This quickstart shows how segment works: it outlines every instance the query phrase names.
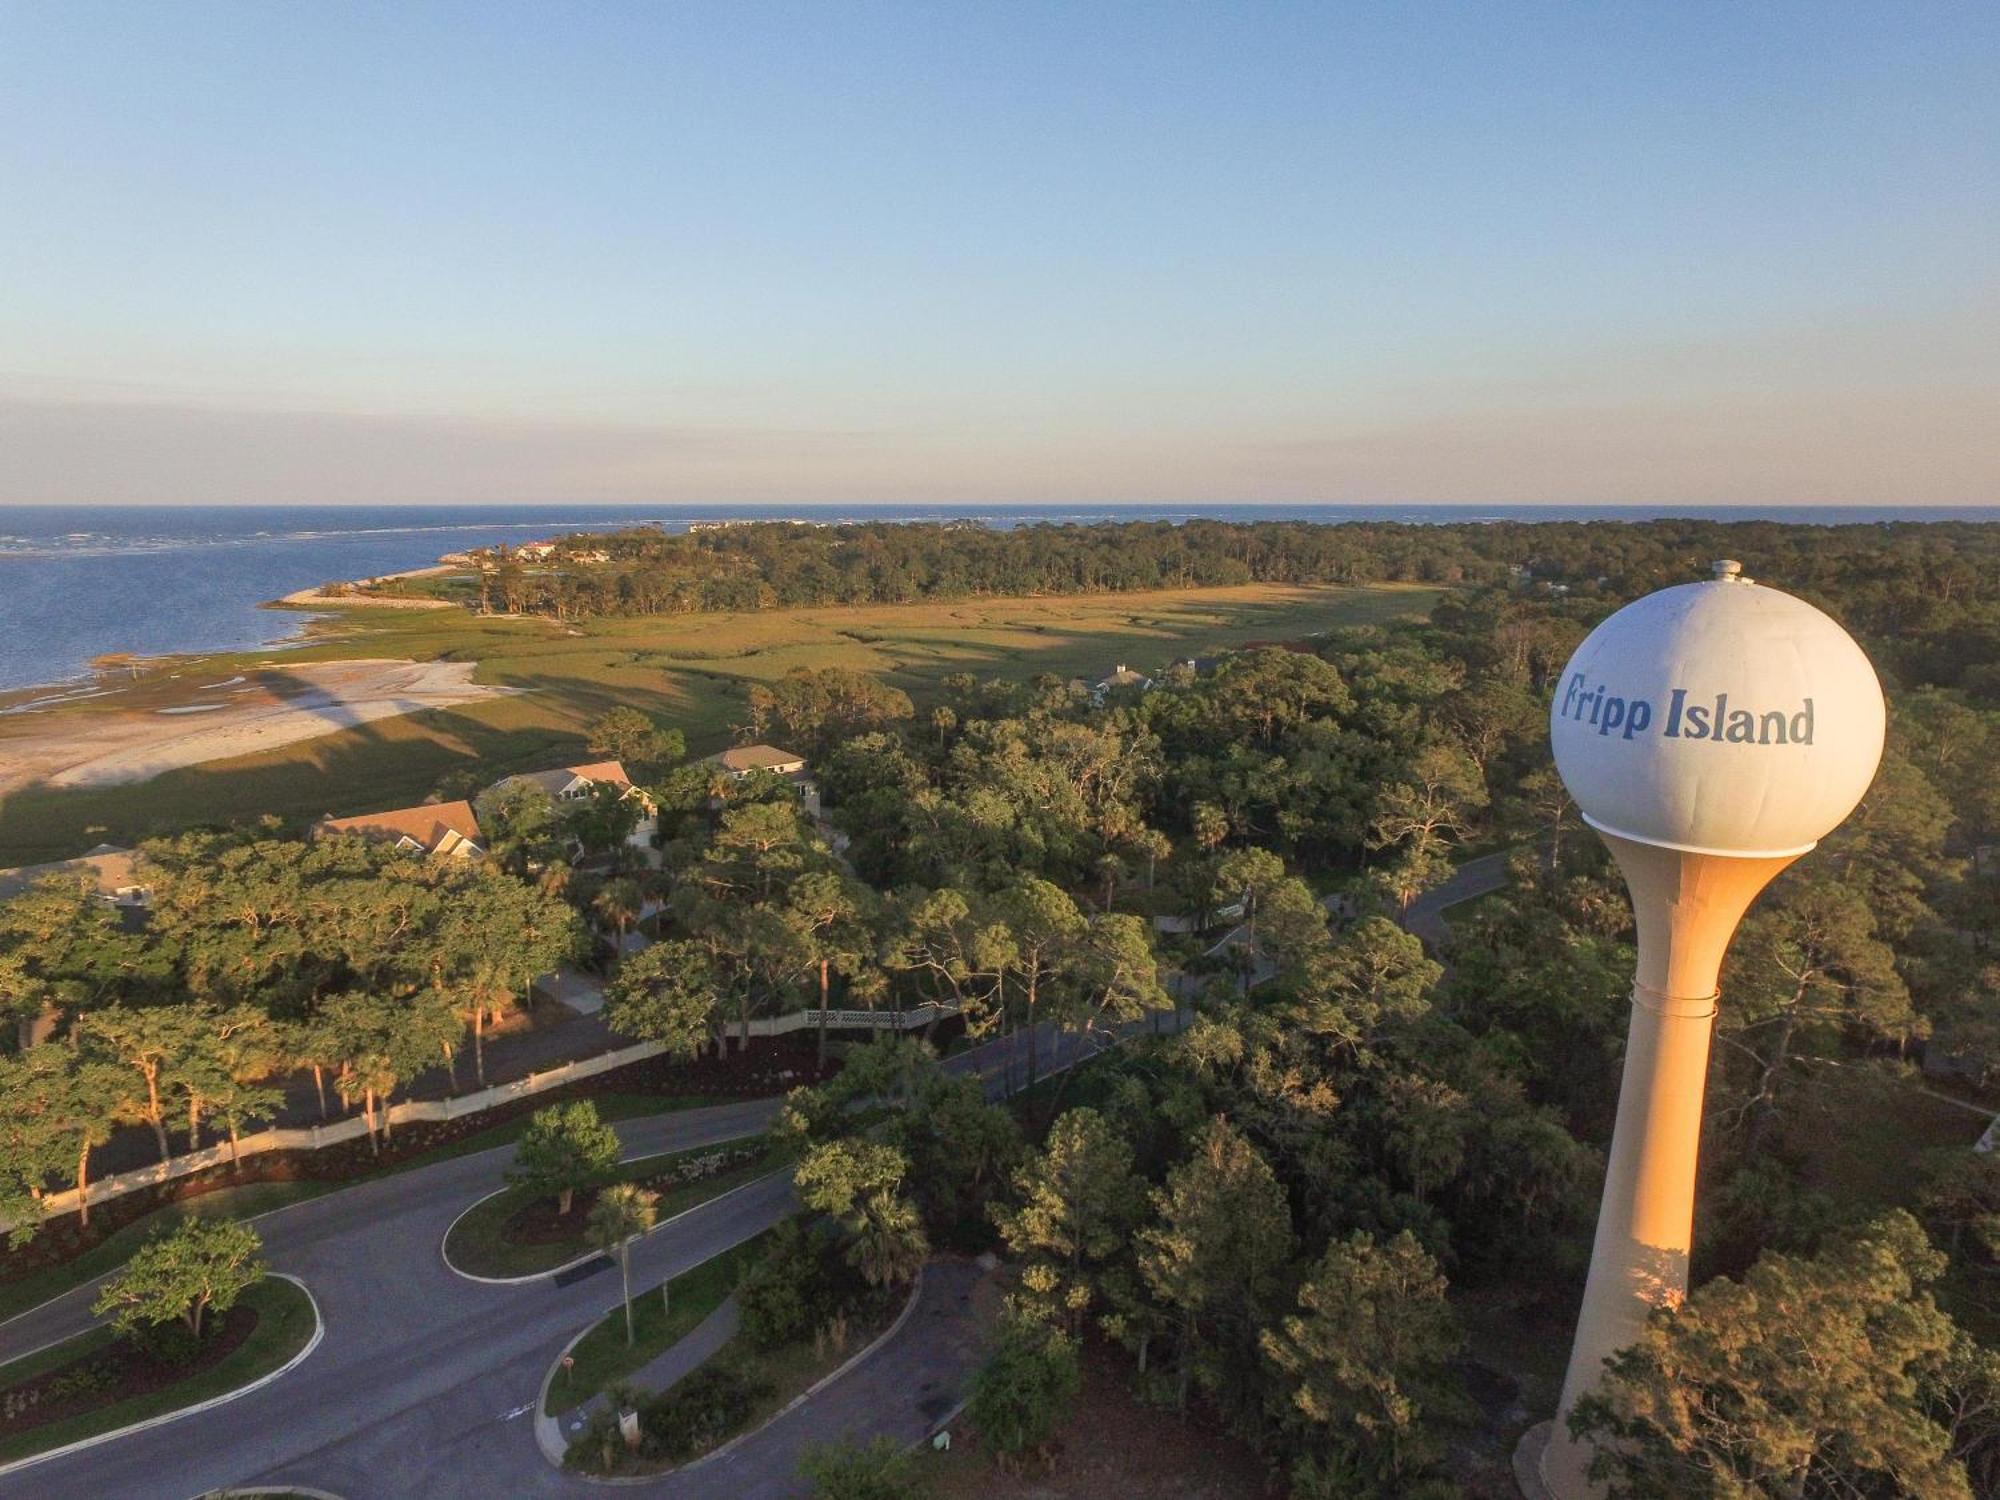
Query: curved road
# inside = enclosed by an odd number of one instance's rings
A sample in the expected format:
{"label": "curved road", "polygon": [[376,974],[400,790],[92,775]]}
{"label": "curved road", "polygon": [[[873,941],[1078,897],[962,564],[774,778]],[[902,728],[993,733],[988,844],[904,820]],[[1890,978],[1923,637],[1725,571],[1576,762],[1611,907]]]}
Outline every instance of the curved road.
{"label": "curved road", "polygon": [[[534,1440],[531,1412],[543,1379],[565,1342],[617,1304],[618,1278],[608,1260],[585,1274],[505,1286],[473,1282],[448,1269],[440,1252],[445,1230],[463,1209],[501,1184],[510,1146],[359,1184],[258,1218],[269,1265],[305,1281],[320,1305],[325,1339],[296,1369],[225,1406],[0,1475],[0,1500],[178,1500],[228,1486],[300,1484],[334,1492],[348,1500],[494,1500],[498,1497],[606,1497],[614,1492],[551,1469]],[[887,1423],[940,1416],[974,1356],[965,1335],[965,1272],[941,1264],[929,1275],[915,1316],[871,1360],[721,1459],[672,1474],[642,1490],[687,1500],[755,1500],[784,1493],[801,1443]],[[632,1247],[633,1280],[643,1287],[680,1273],[772,1225],[794,1208],[789,1177],[780,1172],[723,1195],[670,1222]],[[775,1097],[618,1124],[628,1157],[707,1145],[762,1132],[781,1105]],[[14,1358],[90,1327],[94,1282],[0,1325],[0,1345]],[[993,1073],[1002,1059],[998,1042],[950,1059],[951,1071]],[[1050,1068],[1099,1046],[1097,1039],[1051,1038],[1042,1045]]]}

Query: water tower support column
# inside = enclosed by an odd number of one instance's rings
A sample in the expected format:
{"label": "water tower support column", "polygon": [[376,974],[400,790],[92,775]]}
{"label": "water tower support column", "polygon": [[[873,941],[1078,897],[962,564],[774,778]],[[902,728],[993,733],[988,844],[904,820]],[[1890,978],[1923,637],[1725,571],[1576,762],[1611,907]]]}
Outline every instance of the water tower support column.
{"label": "water tower support column", "polygon": [[1542,1478],[1557,1500],[1587,1500],[1601,1491],[1586,1478],[1592,1449],[1570,1439],[1566,1421],[1576,1401],[1596,1385],[1605,1359],[1636,1341],[1652,1308],[1679,1304],[1686,1292],[1702,1114],[1721,959],[1742,916],[1759,892],[1797,856],[1749,857],[1679,851],[1604,834],[1632,895],[1637,925],[1637,969],[1617,1117],[1585,1293],[1555,1426],[1541,1460]]}

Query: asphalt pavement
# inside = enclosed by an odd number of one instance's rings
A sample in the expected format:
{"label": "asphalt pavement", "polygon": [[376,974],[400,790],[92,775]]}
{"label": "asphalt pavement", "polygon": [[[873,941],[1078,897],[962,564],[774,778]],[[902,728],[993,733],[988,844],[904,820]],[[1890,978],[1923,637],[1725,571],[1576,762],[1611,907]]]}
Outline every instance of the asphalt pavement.
{"label": "asphalt pavement", "polygon": [[[618,1276],[607,1261],[598,1273],[499,1285],[468,1280],[447,1267],[440,1252],[446,1229],[466,1207],[502,1185],[511,1146],[361,1183],[257,1218],[268,1264],[305,1282],[318,1303],[326,1335],[308,1358],[278,1380],[225,1405],[0,1475],[0,1497],[40,1500],[181,1500],[230,1486],[302,1484],[352,1500],[496,1500],[500,1497],[604,1496],[603,1486],[552,1469],[535,1443],[531,1414],[544,1377],[568,1340],[618,1304]],[[717,1460],[677,1471],[640,1490],[685,1500],[764,1500],[796,1493],[791,1471],[805,1442],[886,1432],[918,1439],[927,1409],[948,1410],[975,1361],[976,1329],[958,1295],[964,1270],[933,1265],[912,1320],[879,1350],[828,1389]],[[632,1281],[643,1287],[688,1270],[777,1222],[796,1209],[788,1174],[780,1172],[736,1189],[672,1221],[632,1247]],[[761,1133],[782,1103],[773,1098],[622,1122],[617,1128],[629,1157],[679,1150]],[[95,1282],[0,1325],[0,1356],[14,1358],[90,1327]],[[1043,1036],[1043,1068],[1058,1067],[1097,1048],[1096,1039]],[[1002,1043],[951,1058],[951,1071],[982,1071],[999,1063]]]}

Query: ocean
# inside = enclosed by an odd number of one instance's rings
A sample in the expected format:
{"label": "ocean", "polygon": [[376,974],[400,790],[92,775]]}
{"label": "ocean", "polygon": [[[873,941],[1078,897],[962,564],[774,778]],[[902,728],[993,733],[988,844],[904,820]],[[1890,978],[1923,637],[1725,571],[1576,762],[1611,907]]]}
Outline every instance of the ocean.
{"label": "ocean", "polygon": [[1638,520],[1656,517],[1870,524],[1887,521],[2000,520],[2000,506],[1957,510],[1939,508],[1667,507],[1472,505],[1334,506],[1046,506],[858,505],[820,506],[730,505],[355,507],[0,507],[0,692],[86,677],[94,658],[113,653],[155,655],[276,645],[299,634],[305,615],[258,609],[263,601],[326,582],[372,576],[429,565],[442,553],[578,530],[608,530],[646,523],[683,531],[693,522],[724,519],[905,520],[973,519],[999,528],[1045,522],[1190,519],[1332,521]]}

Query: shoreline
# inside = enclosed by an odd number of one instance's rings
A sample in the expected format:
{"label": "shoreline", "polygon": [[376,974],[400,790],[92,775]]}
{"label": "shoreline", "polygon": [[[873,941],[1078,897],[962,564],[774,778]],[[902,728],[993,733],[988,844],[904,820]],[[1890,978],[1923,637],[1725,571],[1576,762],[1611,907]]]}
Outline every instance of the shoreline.
{"label": "shoreline", "polygon": [[338,581],[297,590],[278,599],[260,602],[259,608],[276,609],[398,608],[416,610],[452,609],[460,607],[451,600],[356,593],[331,594],[324,592],[327,588],[358,590],[407,579],[445,575],[460,571],[459,565],[442,560],[433,564],[354,580]]}
{"label": "shoreline", "polygon": [[[241,670],[219,681],[175,684],[166,701],[138,696],[144,687],[164,688],[160,676],[127,687],[103,686],[91,693],[97,711],[73,714],[48,712],[86,699],[79,693],[16,715],[0,738],[0,796],[34,783],[56,789],[99,789],[148,781],[172,771],[259,754],[386,719],[514,695],[517,689],[473,681],[477,663],[359,656],[322,661],[244,663]],[[114,701],[130,691],[134,701]]]}
{"label": "shoreline", "polygon": [[452,601],[363,595],[327,595],[321,591],[327,587],[359,588],[409,578],[450,574],[462,565],[442,560],[426,566],[304,588],[275,599],[259,601],[255,609],[302,613],[288,633],[272,640],[241,646],[219,646],[150,654],[116,651],[100,653],[75,674],[0,690],[0,720],[52,711],[121,692],[133,682],[170,669],[222,656],[295,650],[315,644],[314,625],[344,610],[397,608],[420,611],[459,608]]}

